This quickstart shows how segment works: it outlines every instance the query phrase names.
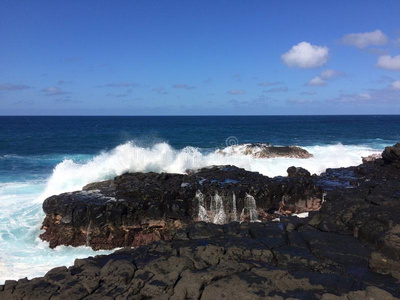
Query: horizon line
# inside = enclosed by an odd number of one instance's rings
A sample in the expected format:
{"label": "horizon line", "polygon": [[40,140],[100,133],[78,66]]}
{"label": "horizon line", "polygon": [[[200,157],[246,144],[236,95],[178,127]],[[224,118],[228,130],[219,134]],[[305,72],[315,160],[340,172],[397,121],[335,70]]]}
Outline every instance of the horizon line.
{"label": "horizon line", "polygon": [[273,115],[275,114],[267,115],[250,115],[252,114],[244,115],[202,115],[86,115],[82,114],[72,115],[57,115],[59,114],[53,115],[1,115],[0,113],[0,117],[272,117],[276,116],[283,117],[307,116],[311,117],[316,116],[400,116],[400,114],[289,114],[285,115],[279,114]]}

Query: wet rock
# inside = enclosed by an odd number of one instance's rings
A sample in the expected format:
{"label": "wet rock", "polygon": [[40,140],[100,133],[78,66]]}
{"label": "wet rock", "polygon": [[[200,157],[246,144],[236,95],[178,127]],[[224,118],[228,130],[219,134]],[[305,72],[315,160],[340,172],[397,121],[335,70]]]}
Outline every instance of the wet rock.
{"label": "wet rock", "polygon": [[116,247],[144,245],[159,240],[167,240],[174,236],[180,228],[184,228],[196,221],[223,223],[242,221],[268,221],[280,215],[320,211],[311,221],[313,225],[324,231],[352,235],[362,240],[379,246],[380,251],[392,259],[398,259],[398,234],[391,229],[400,223],[400,182],[400,173],[396,165],[398,144],[385,150],[384,159],[366,163],[356,167],[333,169],[328,169],[320,176],[309,176],[309,172],[301,168],[290,167],[288,171],[289,177],[269,178],[258,173],[248,171],[232,166],[218,166],[188,171],[187,175],[178,174],[130,173],[118,176],[113,180],[89,184],[80,191],[53,196],[45,200],[43,206],[46,216],[43,225],[44,233],[40,236],[44,240],[49,241],[52,248],[61,245],[70,245],[74,246],[87,245],[95,249],[111,249]]}
{"label": "wet rock", "polygon": [[381,159],[382,158],[382,154],[374,154],[370,155],[366,157],[362,157],[362,162],[364,163],[373,162],[377,160],[377,159]]}
{"label": "wet rock", "polygon": [[[148,299],[395,299],[400,296],[399,281],[388,275],[377,273],[368,268],[368,259],[374,248],[363,244],[356,238],[335,233],[324,233],[307,224],[307,220],[301,219],[288,231],[279,223],[236,223],[221,225],[200,222],[183,229],[169,241],[159,241],[135,249],[127,248],[119,250],[111,254],[76,260],[72,267],[63,267],[52,269],[43,277],[30,280],[7,281],[4,290],[0,290],[0,299]],[[182,238],[200,230],[202,234],[192,234],[190,239]]]}
{"label": "wet rock", "polygon": [[398,143],[391,147],[386,147],[383,153],[382,152],[382,157],[385,163],[388,164],[395,166],[396,168],[400,168],[400,143]]}
{"label": "wet rock", "polygon": [[279,211],[286,214],[319,209],[322,199],[322,189],[318,188],[310,177],[304,177],[306,170],[298,170],[299,176],[272,178],[232,166],[215,166],[198,170],[188,171],[187,175],[178,174],[128,173],[107,181],[89,184],[80,191],[53,196],[44,201],[43,208],[46,215],[42,228],[45,232],[39,237],[49,242],[52,248],[62,245],[70,245],[75,246],[86,245],[96,249],[111,249],[117,247],[144,245],[158,240],[168,240],[181,228],[185,227],[195,221],[209,221],[222,224],[234,221],[253,221],[273,218],[267,211]]}
{"label": "wet rock", "polygon": [[323,294],[321,300],[354,300],[359,299],[380,300],[395,300],[399,298],[395,297],[394,297],[389,293],[381,289],[374,287],[367,287],[366,290],[360,291],[356,291],[350,292],[344,295],[338,296],[330,294]]}
{"label": "wet rock", "polygon": [[396,278],[400,281],[400,261],[396,260],[393,260],[386,257],[381,253],[377,252],[373,252],[371,255],[369,262],[369,267],[375,272],[383,274],[389,274]]}
{"label": "wet rock", "polygon": [[272,146],[268,143],[254,143],[252,144],[243,144],[231,146],[217,152],[224,155],[240,154],[253,156],[255,158],[275,158],[280,157],[295,158],[299,158],[304,159],[314,157],[308,151],[302,148],[295,146]]}
{"label": "wet rock", "polygon": [[311,176],[310,172],[303,168],[299,167],[295,168],[297,167],[292,166],[287,169],[288,177],[309,177]]}
{"label": "wet rock", "polygon": [[[6,281],[4,286],[0,286],[0,299],[192,299],[291,299],[397,299],[400,295],[400,176],[397,152],[400,144],[387,148],[382,158],[355,167],[326,170],[321,176],[301,176],[302,170],[291,169],[296,176],[271,178],[230,166],[212,167],[190,172],[186,175],[176,174],[134,173],[121,175],[112,180],[88,185],[81,191],[50,197],[45,202],[44,238],[54,247],[60,244],[77,245],[89,245],[95,248],[146,245],[135,249],[126,248],[109,255],[76,260],[74,266],[55,268],[41,278]],[[199,190],[202,190],[204,208],[212,220],[211,206],[216,206],[216,194],[220,197],[227,224],[220,225],[199,221]],[[246,195],[252,195],[257,203],[259,222],[234,222],[234,210],[239,217],[246,209]],[[270,210],[278,210],[280,222],[270,222],[267,217]],[[289,214],[301,211],[310,211],[308,218],[298,218]]]}

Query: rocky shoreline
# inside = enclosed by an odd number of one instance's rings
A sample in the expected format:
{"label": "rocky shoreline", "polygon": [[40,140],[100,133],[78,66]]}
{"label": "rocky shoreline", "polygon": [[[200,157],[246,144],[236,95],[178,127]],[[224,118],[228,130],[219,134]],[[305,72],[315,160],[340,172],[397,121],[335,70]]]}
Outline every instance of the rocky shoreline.
{"label": "rocky shoreline", "polygon": [[[112,180],[90,184],[80,191],[53,196],[45,200],[43,207],[46,214],[41,238],[49,242],[51,247],[62,245],[87,245],[95,249],[141,246],[135,249],[125,248],[106,256],[76,260],[74,266],[55,268],[42,277],[30,280],[8,281],[0,289],[0,299],[252,299],[395,299],[400,296],[400,143],[392,147],[387,147],[380,158],[366,159],[361,166],[328,170],[319,176],[311,176],[305,169],[290,167],[287,176],[271,178],[231,166],[216,166],[182,174],[129,173],[119,176]],[[291,217],[291,213],[310,212],[307,218]]]}

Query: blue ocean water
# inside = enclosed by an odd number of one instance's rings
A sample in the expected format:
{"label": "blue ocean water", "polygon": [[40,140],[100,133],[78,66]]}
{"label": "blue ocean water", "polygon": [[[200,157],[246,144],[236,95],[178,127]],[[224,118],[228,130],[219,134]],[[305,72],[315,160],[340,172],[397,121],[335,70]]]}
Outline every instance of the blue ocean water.
{"label": "blue ocean water", "polygon": [[239,143],[260,142],[268,142],[274,145],[293,145],[306,146],[335,144],[352,145],[364,145],[379,149],[384,145],[388,145],[400,140],[400,115],[388,116],[376,115],[378,116],[229,116],[135,117],[0,117],[0,182],[4,182],[12,178],[29,179],[46,175],[61,161],[66,157],[72,157],[83,160],[102,151],[109,150],[128,141],[135,141],[143,146],[150,146],[158,142],[166,142],[174,148],[179,149],[190,146],[206,149],[225,147],[226,138],[234,136]]}
{"label": "blue ocean water", "polygon": [[[76,248],[62,247],[52,250],[37,238],[43,216],[40,203],[49,195],[75,190],[92,181],[107,179],[128,171],[184,172],[189,168],[196,168],[214,164],[232,164],[270,176],[285,175],[287,167],[293,165],[305,167],[313,173],[321,173],[328,167],[341,167],[360,164],[362,156],[381,152],[384,147],[400,141],[400,116],[255,116],[121,117],[0,117],[0,250],[0,284],[4,279],[43,275],[45,271],[54,266],[71,264],[76,257],[83,257],[97,253],[85,247]],[[306,160],[292,159],[256,159],[238,154],[223,156],[215,151],[234,143],[268,142],[274,145],[296,145],[304,147],[314,154],[314,158]]]}

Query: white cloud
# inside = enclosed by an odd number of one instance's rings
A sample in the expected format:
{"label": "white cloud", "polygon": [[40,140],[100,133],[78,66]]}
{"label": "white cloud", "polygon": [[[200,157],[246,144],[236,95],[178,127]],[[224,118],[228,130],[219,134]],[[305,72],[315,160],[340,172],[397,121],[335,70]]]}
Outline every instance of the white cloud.
{"label": "white cloud", "polygon": [[328,69],[323,71],[319,74],[319,75],[315,77],[309,82],[305,85],[312,86],[322,86],[326,85],[326,81],[334,78],[339,76],[343,76],[344,74],[344,73],[336,71],[337,70]]}
{"label": "white cloud", "polygon": [[284,86],[282,87],[273,88],[266,90],[262,91],[265,93],[272,93],[283,92],[287,92],[289,91],[288,87]]}
{"label": "white cloud", "polygon": [[391,86],[379,89],[370,89],[364,92],[359,93],[345,94],[340,94],[336,99],[326,100],[329,102],[343,103],[352,104],[356,104],[360,105],[371,104],[379,105],[383,103],[390,103],[394,105],[400,105],[399,92],[393,88]]}
{"label": "white cloud", "polygon": [[4,83],[6,84],[0,84],[0,91],[16,91],[23,90],[31,88],[30,87],[26,85],[22,85],[9,83]]}
{"label": "white cloud", "polygon": [[151,90],[155,92],[158,94],[168,94],[168,93],[164,87],[158,87]]}
{"label": "white cloud", "polygon": [[370,99],[373,97],[368,93],[360,93],[358,96],[362,99]]}
{"label": "white cloud", "polygon": [[327,80],[337,76],[342,74],[341,73],[337,71],[330,69],[328,69],[321,72],[320,76],[321,78]]}
{"label": "white cloud", "polygon": [[344,103],[359,103],[359,104],[367,102],[372,99],[372,96],[368,93],[356,93],[354,94],[342,94],[338,97],[333,101]]}
{"label": "white cloud", "polygon": [[42,88],[42,92],[44,92],[46,96],[53,96],[67,94],[67,92],[66,92],[61,89],[57,87],[48,87],[43,89]]}
{"label": "white cloud", "polygon": [[317,92],[315,91],[305,91],[300,93],[301,95],[312,96],[317,94]]}
{"label": "white cloud", "polygon": [[397,81],[393,81],[391,87],[393,88],[391,89],[398,90],[400,91],[400,80],[395,80]]}
{"label": "white cloud", "polygon": [[174,83],[173,88],[178,89],[195,89],[195,87],[194,86],[190,86],[186,84],[175,84]]}
{"label": "white cloud", "polygon": [[378,58],[377,67],[385,69],[390,70],[400,71],[400,55],[399,55],[392,57],[389,55],[383,55]]}
{"label": "white cloud", "polygon": [[342,44],[353,46],[359,48],[365,48],[369,46],[379,46],[386,45],[388,42],[388,37],[380,30],[376,30],[372,32],[358,33],[354,33],[345,35],[341,40]]}
{"label": "white cloud", "polygon": [[278,85],[282,84],[282,82],[261,82],[257,85],[265,87],[271,86]]}
{"label": "white cloud", "polygon": [[138,85],[137,83],[121,82],[117,83],[109,83],[104,86],[111,87],[118,87],[116,88],[120,87],[122,88],[131,87],[137,87]]}
{"label": "white cloud", "polygon": [[309,86],[322,86],[326,85],[325,79],[324,81],[320,76],[317,76],[315,77],[308,83],[306,84]]}
{"label": "white cloud", "polygon": [[290,105],[307,105],[315,103],[316,102],[310,99],[304,99],[302,98],[298,99],[294,98],[290,98],[286,100],[286,103]]}
{"label": "white cloud", "polygon": [[56,83],[59,85],[71,84],[73,82],[71,81],[60,80]]}
{"label": "white cloud", "polygon": [[309,68],[314,68],[319,67],[327,63],[329,56],[329,51],[328,47],[320,46],[313,45],[307,42],[302,42],[292,47],[292,48],[286,53],[281,56],[283,62],[290,67]]}

